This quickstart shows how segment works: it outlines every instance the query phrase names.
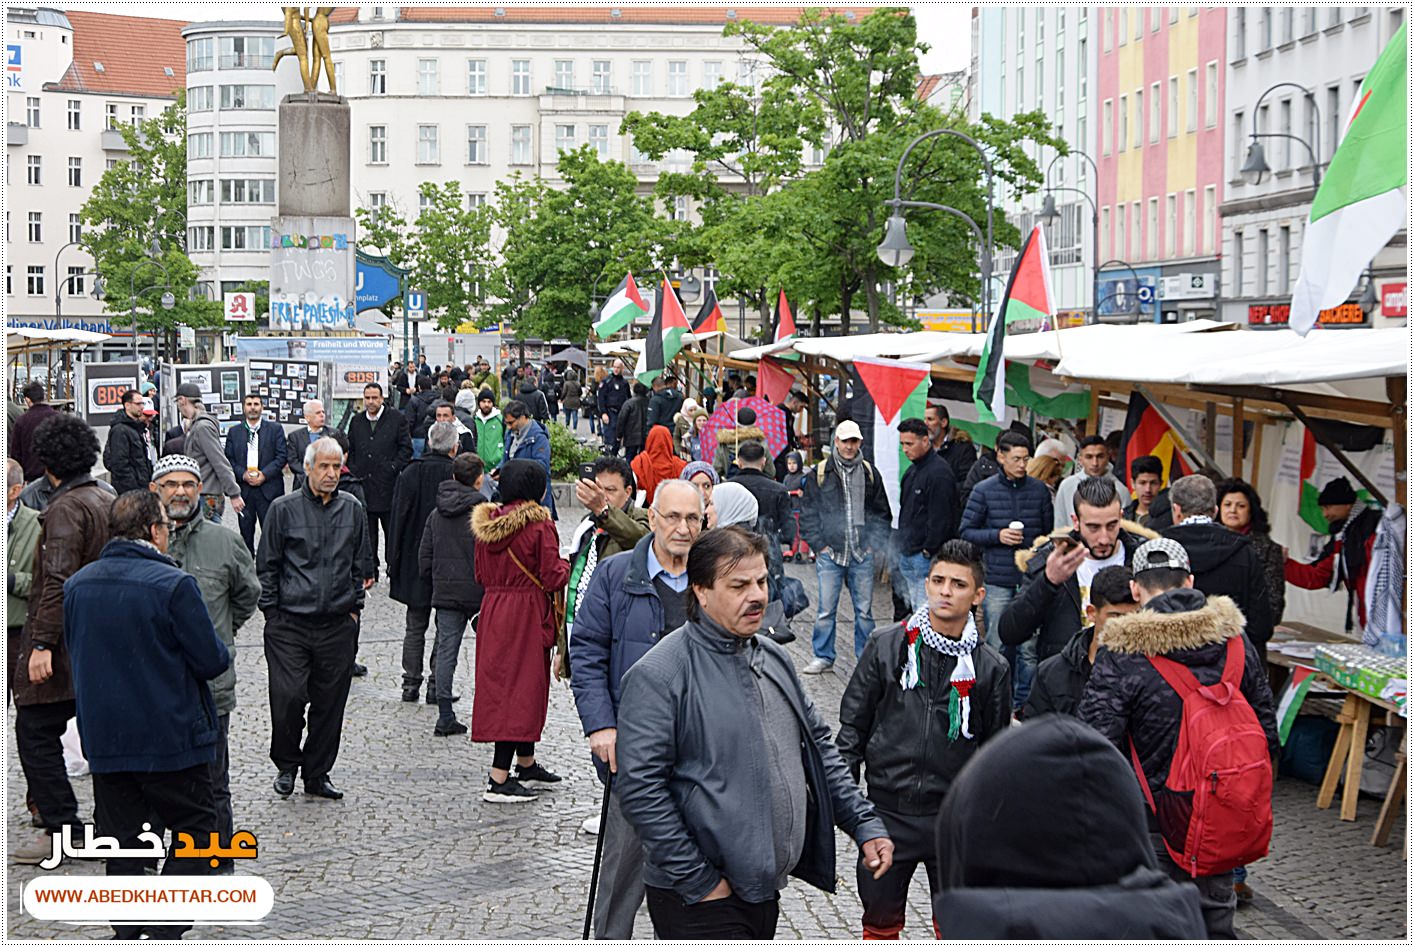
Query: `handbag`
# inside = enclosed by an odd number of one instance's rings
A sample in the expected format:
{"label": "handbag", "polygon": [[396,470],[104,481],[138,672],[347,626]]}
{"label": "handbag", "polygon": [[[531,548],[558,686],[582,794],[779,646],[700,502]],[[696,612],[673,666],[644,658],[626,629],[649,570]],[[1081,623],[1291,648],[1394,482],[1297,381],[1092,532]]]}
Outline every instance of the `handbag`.
{"label": "handbag", "polygon": [[512,550],[506,549],[514,563],[532,582],[535,586],[545,593],[549,601],[552,621],[551,640],[545,643],[546,648],[555,647],[563,659],[559,662],[558,675],[563,680],[569,680],[569,668],[567,658],[568,644],[566,626],[567,606],[565,589],[549,592],[535,574],[525,566]]}
{"label": "handbag", "polygon": [[800,580],[793,577],[786,576],[779,580],[780,599],[784,608],[786,617],[791,618],[809,608],[809,600],[803,584]]}

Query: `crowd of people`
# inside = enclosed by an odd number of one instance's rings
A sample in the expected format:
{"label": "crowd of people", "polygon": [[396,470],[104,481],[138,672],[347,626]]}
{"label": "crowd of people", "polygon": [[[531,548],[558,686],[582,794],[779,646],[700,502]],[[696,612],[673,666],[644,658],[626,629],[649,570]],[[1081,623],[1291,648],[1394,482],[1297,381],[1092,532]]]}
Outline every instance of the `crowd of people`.
{"label": "crowd of people", "polygon": [[[787,878],[835,890],[835,826],[855,840],[863,937],[898,938],[913,872],[926,869],[938,937],[1232,937],[1235,903],[1251,896],[1242,866],[1266,853],[1276,727],[1263,650],[1282,614],[1284,585],[1349,588],[1362,607],[1377,514],[1338,479],[1319,495],[1333,539],[1315,563],[1293,562],[1274,541],[1258,492],[1245,481],[1184,475],[1165,488],[1159,459],[1141,456],[1117,472],[1113,440],[1082,438],[1069,476],[1057,452],[1012,429],[979,451],[938,402],[897,428],[908,466],[896,509],[847,409],[810,464],[801,391],[781,404],[788,443],[771,446],[754,408],[739,404],[711,450],[702,425],[718,403],[755,396],[754,378],[725,378],[697,403],[668,372],[648,386],[627,379],[621,361],[588,376],[520,365],[499,376],[486,363],[435,371],[421,360],[364,389],[361,409],[336,430],[319,400],[304,404],[304,424],[287,434],[253,392],[224,438],[194,384],[175,389],[180,425],[160,440],[145,423],[142,392],[125,393],[103,452],[111,484],[95,476],[101,449],[92,427],[27,388],[8,458],[9,654],[18,751],[38,839],[11,849],[12,861],[34,865],[52,852],[49,835],[82,822],[63,757],[62,734],[74,717],[94,783],[97,829],[125,842],[147,823],[228,839],[234,828],[228,745],[235,700],[234,636],[262,613],[274,793],[340,800],[334,778],[367,595],[378,581],[405,610],[401,699],[438,706],[432,736],[490,744],[484,803],[534,803],[576,761],[539,758],[553,679],[567,679],[605,798],[600,883],[594,903],[596,937],[629,938],[644,901],[660,938],[770,938]],[[1184,695],[1226,683],[1233,698],[1224,725],[1245,738],[1242,771],[1223,771],[1223,793],[1185,782],[1204,732],[1190,717]],[[584,517],[561,543],[546,423],[561,410],[572,429],[585,417],[604,447],[571,485]],[[849,589],[855,661],[837,715],[814,705],[800,676],[834,673],[838,607]],[[809,605],[783,563],[813,561],[816,591],[808,658],[797,672],[790,619]],[[476,641],[469,722],[457,718],[456,667],[468,633]],[[874,583],[888,581],[895,614],[875,620]],[[109,874],[139,873],[152,866],[114,857]],[[1242,792],[1248,820],[1233,822],[1229,794]],[[167,858],[165,873],[204,867]],[[1208,808],[1173,803],[1198,793]],[[137,925],[119,934],[171,934]],[[222,524],[228,501],[238,529]]]}

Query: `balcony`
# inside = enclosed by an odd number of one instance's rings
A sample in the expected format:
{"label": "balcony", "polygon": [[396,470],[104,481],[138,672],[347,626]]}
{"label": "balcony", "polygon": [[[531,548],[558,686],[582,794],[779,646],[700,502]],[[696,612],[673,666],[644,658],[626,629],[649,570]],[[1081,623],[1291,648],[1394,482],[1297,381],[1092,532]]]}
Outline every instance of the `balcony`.
{"label": "balcony", "polygon": [[219,61],[221,70],[244,69],[271,70],[273,66],[274,58],[273,54],[248,53],[221,54]]}
{"label": "balcony", "polygon": [[107,129],[101,132],[101,147],[106,151],[114,151],[127,152],[129,149],[127,144],[120,131],[116,129]]}
{"label": "balcony", "polygon": [[28,127],[21,123],[11,122],[7,124],[7,134],[6,141],[7,147],[21,147],[27,145],[28,139]]}

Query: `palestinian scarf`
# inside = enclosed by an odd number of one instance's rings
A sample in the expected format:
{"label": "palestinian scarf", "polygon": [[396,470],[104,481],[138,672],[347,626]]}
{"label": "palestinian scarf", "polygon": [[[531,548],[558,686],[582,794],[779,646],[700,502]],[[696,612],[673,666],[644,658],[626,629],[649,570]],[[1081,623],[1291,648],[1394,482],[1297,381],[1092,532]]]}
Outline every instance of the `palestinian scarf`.
{"label": "palestinian scarf", "polygon": [[1406,557],[1404,539],[1406,533],[1404,509],[1399,503],[1392,503],[1385,511],[1377,528],[1369,565],[1366,594],[1366,624],[1362,641],[1368,646],[1377,648],[1381,635],[1400,635],[1404,633],[1404,618],[1402,606],[1406,578],[1405,571]]}
{"label": "palestinian scarf", "polygon": [[952,639],[934,632],[929,619],[928,607],[925,603],[906,622],[906,660],[899,683],[906,691],[925,685],[921,678],[922,647],[926,645],[941,654],[956,657],[956,664],[950,677],[950,688],[948,700],[949,726],[948,735],[950,740],[956,740],[959,734],[966,739],[974,738],[970,730],[970,692],[975,682],[975,667],[971,655],[978,645],[979,638],[974,618],[970,614],[961,639]]}

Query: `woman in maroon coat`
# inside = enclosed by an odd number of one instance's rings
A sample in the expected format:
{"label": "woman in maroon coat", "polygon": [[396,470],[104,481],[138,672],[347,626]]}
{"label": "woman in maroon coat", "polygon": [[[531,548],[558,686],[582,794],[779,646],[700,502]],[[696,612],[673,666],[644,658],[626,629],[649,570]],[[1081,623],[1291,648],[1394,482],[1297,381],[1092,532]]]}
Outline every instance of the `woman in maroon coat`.
{"label": "woman in maroon coat", "polygon": [[[475,688],[472,715],[471,740],[496,744],[489,783],[483,799],[493,803],[531,802],[538,797],[524,782],[558,783],[561,779],[535,761],[535,743],[540,740],[547,715],[550,680],[550,653],[556,638],[549,594],[568,585],[569,564],[560,558],[558,533],[548,510],[538,502],[546,494],[547,474],[538,461],[514,460],[503,465],[499,480],[501,505],[482,504],[474,508],[470,522],[475,539],[475,570],[485,592],[476,630]],[[516,774],[510,775],[511,756],[517,757]]]}

